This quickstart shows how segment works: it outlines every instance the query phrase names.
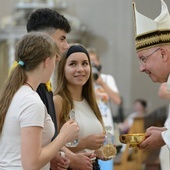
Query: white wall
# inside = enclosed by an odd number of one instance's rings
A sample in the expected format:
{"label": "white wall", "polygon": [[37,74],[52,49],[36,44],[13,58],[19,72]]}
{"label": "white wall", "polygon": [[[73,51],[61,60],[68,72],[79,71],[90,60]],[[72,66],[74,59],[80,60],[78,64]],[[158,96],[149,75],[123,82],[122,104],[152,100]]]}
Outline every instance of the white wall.
{"label": "white wall", "polygon": [[15,10],[13,8],[16,1],[17,0],[6,0],[4,1],[5,0],[1,1],[0,10],[0,18],[1,18],[9,14]]}

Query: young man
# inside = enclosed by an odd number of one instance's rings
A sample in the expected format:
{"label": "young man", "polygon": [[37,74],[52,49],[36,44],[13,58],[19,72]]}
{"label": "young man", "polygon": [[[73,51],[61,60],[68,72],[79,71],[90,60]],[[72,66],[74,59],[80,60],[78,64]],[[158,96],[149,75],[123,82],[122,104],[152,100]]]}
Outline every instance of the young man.
{"label": "young man", "polygon": [[[39,9],[31,13],[28,19],[27,24],[27,30],[28,32],[33,31],[45,32],[51,36],[56,42],[59,48],[61,54],[67,49],[69,48],[66,37],[66,34],[70,32],[71,30],[70,24],[66,18],[58,13],[54,10],[49,9],[45,8],[46,9]],[[91,170],[92,166],[90,158],[94,156],[95,155],[85,154],[75,154],[66,148],[63,148],[63,149],[65,153],[66,154],[66,158],[64,158],[63,158],[58,155],[55,160],[51,161],[54,163],[56,161],[55,169],[56,168],[57,168],[59,162],[60,168],[67,169],[69,165],[69,167],[75,170]],[[53,94],[51,90],[48,82],[47,84],[42,84],[39,86],[37,91],[45,105],[46,105],[48,112],[51,116],[54,122],[55,126],[56,129],[57,127],[56,120],[56,115],[54,107],[53,98]],[[56,131],[55,136],[57,135],[57,128]],[[65,159],[69,157],[69,161],[68,159]]]}
{"label": "young man", "polygon": [[[137,55],[140,61],[140,71],[146,73],[151,78],[153,82],[158,82],[160,83],[167,82],[170,74],[170,18],[167,6],[163,0],[161,0],[162,6],[162,10],[160,15],[154,20],[151,19],[146,17],[138,12],[137,11],[134,2],[134,11],[136,22],[136,47]],[[166,127],[161,128],[155,127],[151,127],[147,129],[146,133],[147,137],[145,141],[142,142],[139,146],[140,149],[155,149],[165,145],[166,144],[170,149],[170,129],[164,128]],[[168,87],[170,84],[169,83],[168,81]]]}

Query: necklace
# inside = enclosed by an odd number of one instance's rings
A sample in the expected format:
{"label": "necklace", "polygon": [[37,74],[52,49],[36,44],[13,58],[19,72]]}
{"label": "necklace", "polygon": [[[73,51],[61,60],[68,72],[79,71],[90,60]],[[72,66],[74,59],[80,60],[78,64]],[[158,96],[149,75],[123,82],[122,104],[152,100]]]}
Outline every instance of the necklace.
{"label": "necklace", "polygon": [[26,81],[25,84],[26,84],[34,91],[33,87],[28,83]]}

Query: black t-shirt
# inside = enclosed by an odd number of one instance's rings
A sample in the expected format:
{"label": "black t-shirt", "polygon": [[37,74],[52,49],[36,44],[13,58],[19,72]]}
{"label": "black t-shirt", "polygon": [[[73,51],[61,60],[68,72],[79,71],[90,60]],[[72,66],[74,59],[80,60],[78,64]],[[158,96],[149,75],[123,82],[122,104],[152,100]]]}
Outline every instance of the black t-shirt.
{"label": "black t-shirt", "polygon": [[45,105],[47,109],[48,113],[51,117],[54,123],[55,127],[55,133],[53,139],[57,136],[57,125],[56,116],[54,104],[53,97],[53,93],[52,91],[48,91],[45,84],[40,84],[37,89],[37,93],[38,93],[41,99]]}

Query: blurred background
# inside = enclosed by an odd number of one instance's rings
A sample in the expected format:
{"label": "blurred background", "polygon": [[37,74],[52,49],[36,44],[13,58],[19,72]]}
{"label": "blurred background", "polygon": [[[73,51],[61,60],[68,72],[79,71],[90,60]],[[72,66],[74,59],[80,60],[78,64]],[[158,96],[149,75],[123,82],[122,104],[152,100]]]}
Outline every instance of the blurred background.
{"label": "blurred background", "polygon": [[[123,105],[125,116],[132,111],[132,104],[135,99],[140,98],[145,99],[148,103],[148,109],[151,111],[161,106],[165,105],[168,101],[161,100],[158,96],[158,92],[159,84],[153,83],[148,76],[139,72],[139,63],[135,53],[134,38],[134,27],[132,5],[132,0],[7,0],[1,2],[0,9],[0,90],[3,85],[8,73],[8,70],[14,59],[15,43],[20,37],[26,33],[26,29],[25,27],[28,16],[31,11],[37,8],[46,7],[55,9],[66,17],[71,22],[72,30],[68,37],[69,42],[77,42],[81,43],[87,47],[95,47],[100,57],[103,68],[102,72],[113,75],[115,79],[121,96],[123,100]],[[160,0],[135,0],[138,11],[153,19],[159,15],[161,8],[161,4]],[[114,114],[118,114],[118,108],[114,106]],[[165,1],[170,8],[170,0],[165,0]]]}

